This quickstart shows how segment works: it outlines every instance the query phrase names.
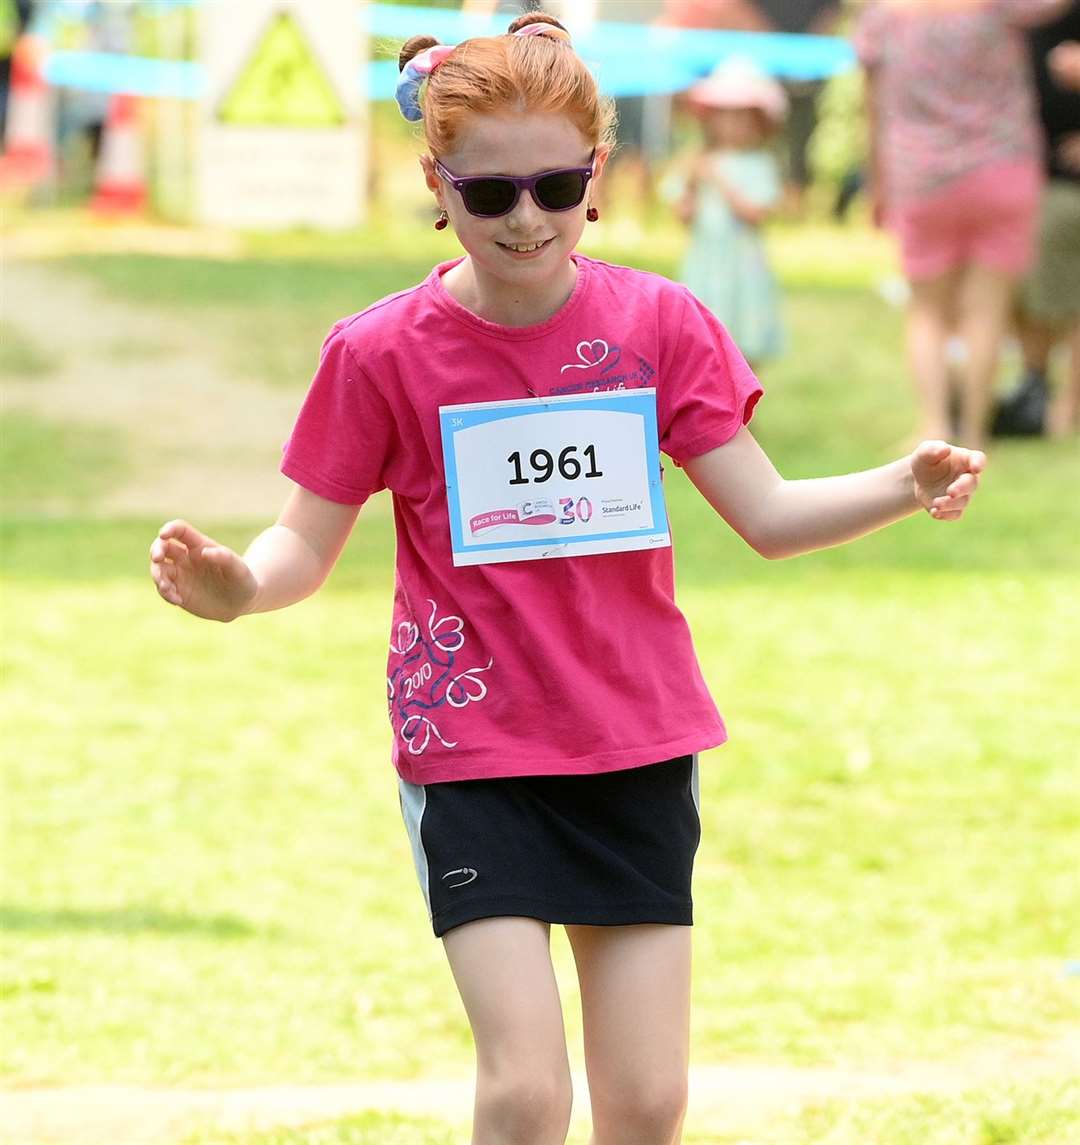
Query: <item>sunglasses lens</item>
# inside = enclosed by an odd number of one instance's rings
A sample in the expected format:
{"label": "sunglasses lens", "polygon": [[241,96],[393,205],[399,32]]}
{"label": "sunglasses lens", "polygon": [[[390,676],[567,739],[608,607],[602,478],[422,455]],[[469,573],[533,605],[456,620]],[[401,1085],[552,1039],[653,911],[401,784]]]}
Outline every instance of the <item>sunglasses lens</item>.
{"label": "sunglasses lens", "polygon": [[555,211],[569,209],[579,204],[584,197],[586,185],[585,176],[579,172],[558,172],[541,178],[535,185],[536,198],[545,209]]}
{"label": "sunglasses lens", "polygon": [[471,213],[478,216],[496,216],[510,211],[515,199],[517,187],[507,179],[489,178],[470,182],[463,188],[463,198],[466,209]]}

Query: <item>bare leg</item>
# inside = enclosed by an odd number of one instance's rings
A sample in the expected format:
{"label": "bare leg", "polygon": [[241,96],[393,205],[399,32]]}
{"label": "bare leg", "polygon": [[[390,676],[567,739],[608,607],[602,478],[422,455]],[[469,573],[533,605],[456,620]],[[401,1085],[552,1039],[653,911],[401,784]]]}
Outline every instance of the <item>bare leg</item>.
{"label": "bare leg", "polygon": [[689,1016],[691,953],[691,927],[684,926],[643,925],[615,927],[567,926],[578,970],[582,996],[586,1063],[593,1117],[592,1145],[678,1145],[686,1109],[689,1056]]}
{"label": "bare leg", "polygon": [[1065,379],[1065,385],[1051,407],[1049,419],[1051,434],[1055,436],[1065,436],[1080,430],[1080,319],[1074,323],[1069,338],[1069,367]]}
{"label": "bare leg", "polygon": [[967,362],[964,370],[960,430],[962,444],[981,450],[985,444],[992,391],[1000,358],[1002,340],[1007,324],[1016,276],[978,265],[969,265],[963,272],[959,300],[959,329],[967,348]]}
{"label": "bare leg", "polygon": [[451,930],[444,938],[444,946],[471,1025],[477,1052],[477,1086],[472,1143],[481,1145],[564,1145],[571,1115],[572,1087],[560,1001],[550,955],[548,924],[526,918],[491,918],[469,923]]}
{"label": "bare leg", "polygon": [[1016,320],[1016,330],[1021,346],[1025,371],[1033,371],[1046,375],[1048,368],[1051,351],[1063,333],[1060,329],[1046,324],[1026,314],[1019,314]]}
{"label": "bare leg", "polygon": [[920,408],[919,439],[947,439],[951,436],[948,403],[949,372],[946,349],[951,329],[959,278],[954,270],[935,278],[911,282],[911,296],[908,307],[906,327],[906,341],[909,366],[915,382]]}

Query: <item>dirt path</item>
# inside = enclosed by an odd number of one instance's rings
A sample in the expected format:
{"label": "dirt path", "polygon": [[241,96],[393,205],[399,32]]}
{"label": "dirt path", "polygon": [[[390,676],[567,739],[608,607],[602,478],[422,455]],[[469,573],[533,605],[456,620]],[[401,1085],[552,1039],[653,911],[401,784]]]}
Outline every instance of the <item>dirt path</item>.
{"label": "dirt path", "polygon": [[[195,1130],[234,1133],[309,1125],[375,1110],[467,1122],[473,1101],[470,1077],[420,1081],[261,1087],[213,1090],[110,1085],[0,1092],[0,1143],[10,1145],[173,1145]],[[1080,1038],[1080,1034],[1043,1046],[1038,1052],[976,1051],[961,1061],[905,1065],[887,1071],[737,1065],[696,1067],[692,1070],[689,1126],[748,1136],[776,1117],[793,1114],[809,1102],[885,1098],[917,1093],[959,1093],[968,1089],[1080,1074]],[[588,1122],[585,1077],[575,1075],[575,1125],[580,1133]]]}
{"label": "dirt path", "polygon": [[96,508],[99,514],[261,519],[274,516],[288,491],[288,482],[277,473],[280,449],[297,411],[298,395],[226,375],[213,343],[194,323],[171,319],[158,308],[141,307],[116,299],[93,285],[43,262],[22,261],[7,254],[4,261],[3,318],[16,332],[60,362],[58,371],[40,377],[5,379],[4,401],[7,411],[24,410],[46,420],[129,430],[134,454],[132,480],[109,493]]}

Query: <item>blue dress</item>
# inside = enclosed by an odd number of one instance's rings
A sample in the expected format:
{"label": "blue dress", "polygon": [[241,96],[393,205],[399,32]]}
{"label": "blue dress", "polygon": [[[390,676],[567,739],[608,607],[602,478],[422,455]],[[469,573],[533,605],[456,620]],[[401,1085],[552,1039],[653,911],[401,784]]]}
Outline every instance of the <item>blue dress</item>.
{"label": "blue dress", "polygon": [[746,358],[755,363],[782,352],[784,340],[776,281],[769,266],[760,229],[738,219],[721,191],[718,179],[748,201],[760,207],[774,207],[782,191],[776,161],[768,151],[755,151],[714,151],[704,158],[698,180],[690,241],[681,269],[681,280],[721,320]]}

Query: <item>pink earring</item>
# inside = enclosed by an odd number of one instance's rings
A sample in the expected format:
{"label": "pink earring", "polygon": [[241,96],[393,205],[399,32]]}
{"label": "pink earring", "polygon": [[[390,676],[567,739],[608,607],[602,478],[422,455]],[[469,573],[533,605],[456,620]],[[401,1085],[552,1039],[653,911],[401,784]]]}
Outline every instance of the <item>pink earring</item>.
{"label": "pink earring", "polygon": [[448,218],[446,210],[442,210],[439,216],[434,223],[434,228],[438,231],[444,230],[448,225]]}
{"label": "pink earring", "polygon": [[590,222],[596,222],[599,218],[599,210],[591,205],[587,210],[586,215],[586,219]]}

